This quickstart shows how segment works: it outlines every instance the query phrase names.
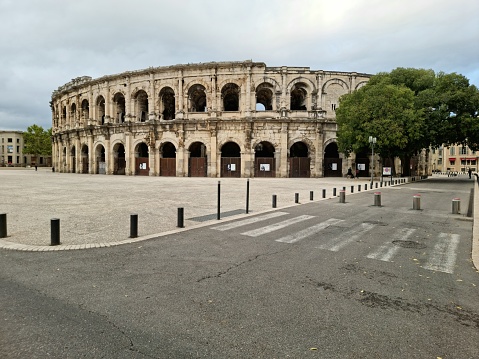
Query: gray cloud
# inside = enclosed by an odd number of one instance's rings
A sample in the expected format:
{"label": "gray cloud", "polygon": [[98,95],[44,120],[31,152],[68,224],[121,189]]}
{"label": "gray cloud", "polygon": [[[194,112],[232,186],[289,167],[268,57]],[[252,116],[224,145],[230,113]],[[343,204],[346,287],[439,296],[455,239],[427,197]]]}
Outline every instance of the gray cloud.
{"label": "gray cloud", "polygon": [[34,122],[48,129],[51,125],[50,98],[53,90],[76,77],[86,75],[96,77],[155,66],[165,66],[184,63],[251,60],[264,62],[270,66],[305,66],[317,69],[375,73],[401,67],[431,68],[436,71],[461,73],[478,87],[479,83],[479,48],[476,43],[479,36],[479,26],[476,20],[479,4],[476,0],[338,0],[334,1],[314,0],[247,0],[241,1],[203,0],[145,0],[141,2],[102,0],[65,1],[61,0],[24,0],[20,1],[0,0],[0,82],[0,129],[24,130]]}

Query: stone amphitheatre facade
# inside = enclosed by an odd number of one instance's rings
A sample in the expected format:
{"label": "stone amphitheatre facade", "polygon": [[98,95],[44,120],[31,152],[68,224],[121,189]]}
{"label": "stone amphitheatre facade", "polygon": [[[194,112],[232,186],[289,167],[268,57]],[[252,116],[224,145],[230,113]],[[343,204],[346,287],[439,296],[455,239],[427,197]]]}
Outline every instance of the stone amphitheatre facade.
{"label": "stone amphitheatre facade", "polygon": [[[335,109],[341,96],[357,89],[367,82],[371,75],[352,72],[311,70],[307,67],[268,67],[262,62],[243,61],[239,62],[219,62],[156,67],[97,78],[79,77],[58,88],[52,95],[53,166],[59,172],[163,176],[252,177],[316,177],[344,175],[350,165],[338,151],[336,143],[337,125],[335,119]],[[365,176],[368,172],[369,160],[367,154],[358,154],[355,160],[365,162]]]}

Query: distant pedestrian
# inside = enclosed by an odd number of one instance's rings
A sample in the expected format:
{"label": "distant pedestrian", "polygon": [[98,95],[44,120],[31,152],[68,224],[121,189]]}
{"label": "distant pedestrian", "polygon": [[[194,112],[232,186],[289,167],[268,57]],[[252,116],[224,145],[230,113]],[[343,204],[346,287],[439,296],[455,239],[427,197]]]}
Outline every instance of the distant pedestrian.
{"label": "distant pedestrian", "polygon": [[37,171],[37,165],[35,165],[35,171]]}
{"label": "distant pedestrian", "polygon": [[472,172],[471,168],[469,168],[468,171],[469,179],[473,178],[471,177],[472,173]]}

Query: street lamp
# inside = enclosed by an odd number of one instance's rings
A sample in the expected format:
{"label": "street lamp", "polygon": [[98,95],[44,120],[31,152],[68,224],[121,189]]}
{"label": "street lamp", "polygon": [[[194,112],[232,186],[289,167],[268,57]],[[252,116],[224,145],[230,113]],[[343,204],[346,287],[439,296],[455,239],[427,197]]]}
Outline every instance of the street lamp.
{"label": "street lamp", "polygon": [[374,164],[374,146],[376,142],[376,137],[370,136],[369,137],[369,142],[372,149],[371,166],[371,189],[373,184]]}

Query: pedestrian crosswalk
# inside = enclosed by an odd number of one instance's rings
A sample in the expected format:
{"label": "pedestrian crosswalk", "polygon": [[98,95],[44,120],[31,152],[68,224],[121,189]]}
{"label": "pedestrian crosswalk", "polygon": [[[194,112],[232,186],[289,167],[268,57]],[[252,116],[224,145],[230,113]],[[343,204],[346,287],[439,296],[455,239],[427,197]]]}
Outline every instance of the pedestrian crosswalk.
{"label": "pedestrian crosswalk", "polygon": [[[309,239],[320,242],[313,247],[319,250],[338,252],[356,242],[366,240],[377,227],[379,223],[358,220],[330,218],[319,222],[317,217],[310,215],[291,216],[288,212],[277,211],[212,227],[210,228],[219,231],[231,231],[236,230],[243,236],[255,238],[264,236],[273,237],[276,242],[292,244]],[[449,273],[454,272],[460,236],[456,234],[446,233],[438,233],[436,237],[431,240],[430,248],[426,251],[423,268],[428,270]],[[365,256],[369,259],[387,262],[392,262],[406,248],[415,248],[411,245],[420,243],[410,239],[417,233],[417,228],[397,228],[388,234],[384,242],[376,246],[372,245]],[[289,234],[275,237],[275,233],[286,228],[290,228]],[[329,229],[329,234],[321,237],[321,232]]]}

